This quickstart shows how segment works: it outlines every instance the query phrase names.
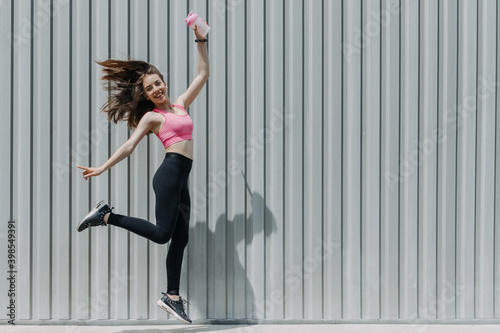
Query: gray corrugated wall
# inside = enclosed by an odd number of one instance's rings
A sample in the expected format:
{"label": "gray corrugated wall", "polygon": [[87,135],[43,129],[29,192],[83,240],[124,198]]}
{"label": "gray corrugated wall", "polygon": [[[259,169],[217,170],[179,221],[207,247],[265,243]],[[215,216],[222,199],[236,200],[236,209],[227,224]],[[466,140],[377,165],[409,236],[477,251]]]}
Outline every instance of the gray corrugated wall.
{"label": "gray corrugated wall", "polygon": [[[150,181],[165,152],[154,135],[143,140],[131,157],[99,177],[85,183],[75,164],[95,166],[103,163],[130,135],[124,124],[110,125],[98,110],[108,96],[99,80],[100,70],[93,60],[131,57],[153,62],[165,75],[171,98],[183,92],[196,73],[197,53],[193,34],[183,22],[190,9],[199,12],[213,28],[209,34],[210,80],[189,110],[195,124],[195,161],[190,180],[192,207],[190,241],[183,269],[181,292],[189,301],[188,312],[194,320],[223,319],[390,321],[500,319],[500,253],[499,202],[500,198],[499,103],[499,27],[500,5],[496,0],[400,0],[252,0],[154,1],[0,0],[0,82],[2,154],[0,248],[2,276],[8,277],[8,221],[15,221],[16,321],[136,319],[164,320],[168,316],[154,304],[166,286],[164,262],[167,246],[160,246],[116,228],[98,228],[77,234],[74,226],[98,200],[108,199],[117,212],[154,220],[154,195]],[[1,308],[8,306],[10,282],[0,278]],[[0,313],[5,324],[7,310]]]}

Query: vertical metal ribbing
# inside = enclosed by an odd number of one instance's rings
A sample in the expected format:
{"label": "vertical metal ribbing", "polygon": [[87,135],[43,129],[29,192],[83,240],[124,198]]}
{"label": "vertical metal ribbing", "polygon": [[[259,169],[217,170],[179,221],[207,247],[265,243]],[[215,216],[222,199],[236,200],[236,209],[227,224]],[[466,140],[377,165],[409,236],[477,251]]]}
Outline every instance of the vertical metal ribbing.
{"label": "vertical metal ribbing", "polygon": [[[196,320],[204,320],[214,311],[222,317],[244,312],[248,319],[258,316],[257,305],[268,320],[396,320],[449,320],[475,318],[497,320],[500,312],[498,242],[499,160],[499,90],[494,87],[495,100],[481,101],[482,77],[489,68],[495,68],[494,80],[499,81],[500,4],[488,0],[423,2],[389,0],[355,1],[298,0],[275,3],[240,0],[195,0],[164,3],[165,36],[166,82],[177,90],[176,83],[190,83],[195,73],[192,34],[186,34],[177,13],[205,7],[212,26],[208,47],[218,47],[211,52],[212,73],[192,113],[202,137],[195,138],[196,176],[191,179],[192,198],[199,188],[207,201],[200,214],[195,238],[201,242],[193,246],[185,264],[192,269],[201,257],[210,259],[198,265],[206,288],[194,287],[197,279],[192,270],[184,270],[185,289]],[[0,32],[29,34],[23,45],[12,43],[1,54],[6,81],[5,106],[6,153],[11,157],[4,169],[9,175],[3,197],[10,220],[22,219],[21,249],[25,266],[22,273],[23,320],[49,320],[77,320],[96,315],[96,298],[102,286],[107,291],[97,312],[130,319],[139,310],[129,304],[137,298],[138,282],[125,281],[122,302],[127,303],[127,310],[116,311],[118,297],[111,295],[115,267],[122,265],[128,277],[136,275],[134,264],[140,262],[144,281],[147,318],[161,320],[152,299],[157,281],[163,281],[155,260],[141,263],[138,254],[158,257],[162,250],[152,243],[135,249],[136,236],[109,229],[76,235],[73,224],[82,212],[91,209],[99,192],[109,193],[108,199],[122,198],[124,216],[134,212],[140,192],[147,196],[147,218],[153,221],[154,194],[144,191],[143,179],[152,180],[156,137],[137,147],[145,157],[139,192],[135,193],[138,164],[128,159],[119,175],[113,168],[107,181],[77,182],[77,171],[69,168],[70,183],[59,187],[54,166],[63,149],[57,139],[69,134],[68,151],[63,151],[64,162],[95,163],[114,152],[118,135],[107,133],[108,142],[98,148],[92,133],[98,123],[96,103],[102,96],[94,63],[96,51],[114,58],[113,42],[116,19],[123,19],[120,32],[123,56],[154,62],[157,0],[144,2],[92,1],[85,4],[69,0],[70,19],[56,16],[60,2],[51,0],[46,29],[37,29],[40,5],[36,0],[2,1],[11,18]],[[333,258],[323,260],[312,276],[306,265],[319,236],[327,243],[331,232],[341,233]],[[241,174],[250,177],[233,186],[229,168],[237,149],[241,148]],[[46,184],[49,206],[45,232],[40,232],[40,186]],[[223,171],[220,202],[207,194],[215,172]],[[48,132],[38,125],[38,94],[50,93],[44,100]],[[229,223],[217,225],[217,218],[244,215],[243,225],[236,234]],[[274,108],[283,108],[283,132],[270,134],[264,130],[274,127]],[[439,140],[430,154],[419,148],[435,126]],[[405,156],[417,149],[413,177],[405,176]],[[69,254],[59,257],[57,250],[63,247],[58,226],[67,219],[71,226],[63,231]],[[343,52],[344,45],[360,35],[360,44],[351,60]],[[313,311],[308,307],[309,290],[315,284],[322,292]],[[61,278],[70,293],[63,296],[56,288],[58,267],[67,263]],[[109,243],[104,258],[85,251],[101,241]],[[55,206],[65,190],[70,207],[62,212]],[[137,17],[144,20],[144,39],[135,39]],[[255,160],[251,159],[259,133],[265,133]],[[273,303],[272,291],[284,290],[282,303]],[[371,21],[378,21],[379,33],[374,40],[370,34]],[[235,46],[229,31],[233,24],[240,24]],[[244,74],[234,88],[233,64]],[[464,104],[472,97],[470,118],[464,118]],[[40,138],[51,145],[45,151],[36,151]],[[61,99],[59,90],[69,79],[68,95]],[[42,293],[50,294],[46,308],[39,307]],[[274,235],[273,215],[282,218]],[[387,172],[396,172],[397,181],[387,181]],[[251,188],[263,196],[257,206]],[[233,50],[239,45],[245,47],[240,58]],[[239,298],[234,283],[246,288]],[[39,87],[40,76],[47,74],[45,87]],[[393,14],[388,7],[400,5],[400,13]],[[120,5],[123,18],[110,10]],[[87,145],[89,151],[80,157],[81,145]],[[70,309],[63,309],[59,302],[70,302]],[[60,123],[71,127],[57,133]],[[307,49],[314,44],[321,55]],[[40,284],[49,288],[37,295]],[[242,108],[233,111],[233,99]],[[114,263],[101,270],[101,262]],[[288,114],[297,118],[286,124]],[[241,147],[229,141],[241,139]],[[379,271],[378,281],[369,276]],[[45,256],[48,266],[36,256]],[[69,32],[58,32],[69,24]],[[215,225],[220,233],[213,238]],[[283,27],[275,27],[276,17]],[[70,318],[57,318],[67,312]],[[130,138],[131,132],[120,132]]]}

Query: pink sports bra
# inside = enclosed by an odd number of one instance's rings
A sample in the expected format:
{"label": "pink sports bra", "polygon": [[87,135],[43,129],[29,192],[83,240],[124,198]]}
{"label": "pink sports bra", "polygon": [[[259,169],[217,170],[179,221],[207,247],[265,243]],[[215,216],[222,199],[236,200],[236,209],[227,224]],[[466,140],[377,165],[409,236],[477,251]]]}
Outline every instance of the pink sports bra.
{"label": "pink sports bra", "polygon": [[164,115],[165,119],[165,123],[159,132],[158,131],[157,137],[160,139],[164,146],[166,148],[175,143],[185,140],[192,140],[193,122],[189,115],[182,106],[172,104],[172,106],[176,107],[187,113],[183,115],[180,115],[170,112],[155,108],[153,111]]}

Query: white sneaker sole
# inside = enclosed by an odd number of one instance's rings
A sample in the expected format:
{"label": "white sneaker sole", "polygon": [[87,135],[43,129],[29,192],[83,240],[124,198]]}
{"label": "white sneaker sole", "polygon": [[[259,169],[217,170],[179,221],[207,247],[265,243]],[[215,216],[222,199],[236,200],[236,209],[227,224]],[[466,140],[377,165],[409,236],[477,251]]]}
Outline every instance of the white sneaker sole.
{"label": "white sneaker sole", "polygon": [[102,200],[81,220],[77,226],[77,231],[80,232],[84,230],[79,230],[83,222],[89,217],[97,212],[106,202],[103,200]]}
{"label": "white sneaker sole", "polygon": [[169,313],[179,320],[187,324],[189,324],[191,323],[185,320],[181,317],[172,309],[167,305],[166,305],[161,299],[157,301],[158,306]]}

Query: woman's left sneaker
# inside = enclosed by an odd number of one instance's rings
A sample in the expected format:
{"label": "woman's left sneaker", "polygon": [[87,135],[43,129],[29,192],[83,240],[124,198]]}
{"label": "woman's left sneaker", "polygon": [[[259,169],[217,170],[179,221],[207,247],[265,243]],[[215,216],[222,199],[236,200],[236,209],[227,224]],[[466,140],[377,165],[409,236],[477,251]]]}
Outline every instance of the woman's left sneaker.
{"label": "woman's left sneaker", "polygon": [[104,219],[105,214],[110,212],[115,208],[110,208],[106,202],[106,201],[102,200],[81,220],[77,227],[77,231],[80,232],[90,227],[97,226],[106,226]]}
{"label": "woman's left sneaker", "polygon": [[169,297],[167,293],[162,293],[164,296],[159,300],[157,302],[158,306],[159,306],[164,310],[171,314],[179,320],[185,322],[183,323],[191,324],[192,322],[185,312],[185,305],[186,301],[180,297],[178,301],[174,301]]}

